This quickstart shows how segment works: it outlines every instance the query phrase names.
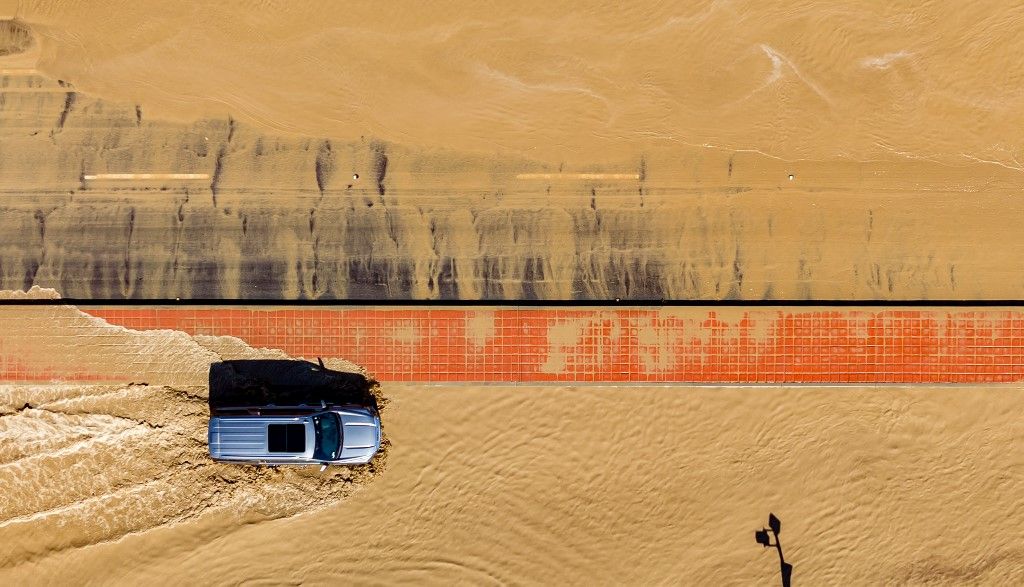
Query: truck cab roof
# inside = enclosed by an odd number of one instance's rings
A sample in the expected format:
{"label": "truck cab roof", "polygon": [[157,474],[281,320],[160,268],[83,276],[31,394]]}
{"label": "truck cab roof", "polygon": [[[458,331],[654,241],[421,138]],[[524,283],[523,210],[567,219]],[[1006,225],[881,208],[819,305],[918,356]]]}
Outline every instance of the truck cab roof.
{"label": "truck cab roof", "polygon": [[212,458],[217,461],[275,465],[290,464],[362,464],[370,461],[379,449],[381,440],[380,418],[375,409],[362,406],[340,406],[305,414],[284,413],[276,414],[271,410],[256,413],[239,413],[211,417],[208,432],[209,449]]}

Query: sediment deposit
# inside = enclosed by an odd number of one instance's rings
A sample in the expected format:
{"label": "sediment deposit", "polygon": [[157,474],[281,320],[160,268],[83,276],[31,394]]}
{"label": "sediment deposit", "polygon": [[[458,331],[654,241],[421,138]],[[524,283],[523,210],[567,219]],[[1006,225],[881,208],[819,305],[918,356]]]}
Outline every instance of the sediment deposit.
{"label": "sediment deposit", "polygon": [[[771,511],[782,520],[785,556],[795,567],[794,581],[809,584],[1016,584],[1024,580],[1024,535],[1017,521],[1024,515],[1021,396],[1019,387],[577,387],[526,387],[389,385],[386,427],[392,442],[385,473],[341,501],[350,484],[273,474],[204,465],[191,428],[199,416],[188,411],[190,400],[168,389],[79,387],[60,390],[5,388],[7,403],[33,397],[39,407],[0,417],[3,426],[20,429],[25,462],[66,467],[61,476],[17,475],[12,481],[22,498],[4,506],[5,518],[21,516],[0,529],[3,582],[224,583],[246,578],[321,584],[350,578],[382,584],[623,583],[778,584],[778,558],[753,541]],[[96,536],[134,530],[117,541],[92,544]],[[275,517],[312,507],[316,510],[272,522],[258,516]],[[154,429],[134,419],[164,425]],[[91,531],[80,525],[88,513]]]}
{"label": "sediment deposit", "polygon": [[[1024,100],[1021,13],[1004,2],[852,3],[505,3],[103,2],[0,0],[0,289],[51,288],[71,298],[407,299],[844,299],[849,300],[1024,299],[1024,256],[1021,250]],[[752,539],[771,511],[783,520],[783,541],[797,584],[1024,584],[1024,434],[1020,386],[898,387],[392,387],[385,428],[394,444],[384,475],[253,470],[212,464],[203,453],[204,373],[210,362],[231,356],[280,356],[279,351],[170,331],[130,332],[63,307],[5,307],[0,340],[7,372],[45,374],[58,363],[80,367],[84,379],[114,364],[122,381],[0,385],[0,584],[297,583],[778,584],[778,560]],[[72,345],[22,335],[29,325],[82,334]]]}
{"label": "sediment deposit", "polygon": [[[544,149],[471,149],[452,131],[442,146],[415,130],[369,123],[365,133],[325,123],[312,133],[306,125],[277,125],[245,108],[172,107],[208,103],[194,97],[177,102],[155,97],[145,83],[138,92],[114,91],[95,76],[107,58],[137,72],[138,64],[112,54],[71,55],[50,14],[18,25],[40,37],[27,48],[22,32],[7,33],[10,54],[0,65],[0,288],[54,287],[71,298],[612,300],[1014,299],[1024,297],[1024,258],[1019,244],[1021,169],[1010,141],[998,150],[935,151],[941,140],[902,150],[880,140],[875,149],[846,145],[860,157],[837,154],[827,141],[809,152],[779,127],[780,149],[754,148],[737,142],[640,140],[645,134],[624,135],[621,145],[581,159],[586,150],[569,148],[562,158]],[[802,79],[793,60],[759,49],[755,52],[776,68],[780,86]],[[910,66],[915,57],[904,56],[868,70],[887,77]],[[1003,135],[990,125],[970,129],[994,140]],[[290,96],[317,91],[298,81]],[[538,133],[532,141],[568,145],[575,140],[553,141]],[[295,109],[274,110],[273,120],[285,120]],[[913,125],[939,115],[920,111]],[[269,86],[245,87],[264,97]],[[257,18],[251,27],[279,26]]]}
{"label": "sediment deposit", "polygon": [[[242,525],[316,511],[336,504],[379,475],[384,469],[386,449],[368,466],[332,469],[322,474],[314,468],[264,468],[215,463],[209,458],[206,435],[209,416],[207,378],[210,363],[228,359],[285,359],[289,356],[276,349],[254,349],[238,338],[187,334],[173,330],[135,331],[106,323],[68,306],[40,307],[0,307],[0,367],[53,374],[51,384],[0,384],[0,482],[4,499],[0,500],[0,576],[13,570],[20,585],[32,576],[19,574],[33,561],[181,524],[201,525],[207,540],[230,533]],[[359,368],[343,360],[327,360],[330,367],[359,374]],[[81,385],[80,381],[93,379],[101,372],[104,385]],[[31,297],[50,296],[55,292],[35,292]],[[371,391],[386,403],[374,383]]]}
{"label": "sediment deposit", "polygon": [[[23,290],[35,285],[58,289],[65,297],[87,299],[490,299],[494,300],[727,299],[1009,299],[1024,296],[1024,258],[1016,238],[1024,210],[1013,196],[1019,180],[1007,170],[976,177],[977,167],[946,169],[934,164],[800,164],[799,181],[789,182],[785,164],[752,154],[718,154],[685,161],[638,156],[631,162],[634,179],[616,179],[607,174],[525,174],[547,169],[537,162],[466,157],[450,152],[416,151],[372,140],[342,143],[333,140],[271,136],[232,120],[204,120],[191,125],[141,119],[131,106],[110,104],[41,77],[10,77],[3,109],[5,141],[0,173],[8,179],[0,206],[0,287]],[[130,179],[108,179],[112,174],[151,174]],[[200,179],[167,179],[164,170]]]}

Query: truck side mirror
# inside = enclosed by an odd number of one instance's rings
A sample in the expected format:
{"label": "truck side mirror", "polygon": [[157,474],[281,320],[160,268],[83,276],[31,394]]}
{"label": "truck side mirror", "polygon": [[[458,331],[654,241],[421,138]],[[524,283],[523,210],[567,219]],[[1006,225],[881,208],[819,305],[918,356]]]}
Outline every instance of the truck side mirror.
{"label": "truck side mirror", "polygon": [[322,369],[326,369],[324,362],[323,362],[322,358],[318,357],[318,361],[319,365]]}

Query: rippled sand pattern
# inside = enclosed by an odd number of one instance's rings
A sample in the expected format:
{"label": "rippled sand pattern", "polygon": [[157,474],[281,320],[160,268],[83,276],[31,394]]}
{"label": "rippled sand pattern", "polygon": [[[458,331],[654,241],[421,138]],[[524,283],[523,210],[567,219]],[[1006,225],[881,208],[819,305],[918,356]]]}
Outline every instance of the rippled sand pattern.
{"label": "rippled sand pattern", "polygon": [[216,515],[224,534],[246,523],[309,512],[336,504],[378,473],[383,462],[365,468],[337,469],[320,475],[315,468],[258,468],[213,463],[209,458],[205,439],[208,417],[205,389],[137,386],[1,386],[0,395],[0,483],[6,497],[0,504],[0,570],[63,551],[115,540],[124,536]]}
{"label": "rippled sand pattern", "polygon": [[587,0],[570,4],[531,0],[521,2],[363,3],[329,4],[307,1],[248,0],[182,5],[146,0],[106,0],[101,11],[92,3],[8,0],[6,12],[40,29],[47,43],[39,67],[54,77],[73,81],[84,90],[138,104],[162,117],[233,116],[266,129],[351,140],[370,136],[417,145],[479,152],[528,154],[553,165],[621,162],[650,149],[713,145],[732,151],[756,150],[790,160],[936,160],[952,166],[987,160],[1019,169],[1024,100],[1018,88],[1024,65],[1016,56],[1024,52],[1019,10],[1005,2],[933,1],[904,6],[862,1],[831,6],[816,2],[738,3],[709,0],[680,3],[648,0],[626,3]]}
{"label": "rippled sand pattern", "polygon": [[[336,3],[271,0],[175,3],[146,0],[0,0],[0,289],[51,288],[70,298],[697,300],[1023,300],[1024,44],[1021,10],[1004,2],[733,3],[724,1]],[[0,584],[382,583],[449,584],[778,584],[778,561],[750,539],[770,511],[782,518],[784,544],[797,584],[1024,584],[1024,435],[1021,387],[548,387],[395,385],[384,425],[394,446],[386,468],[330,472],[252,469],[214,464],[205,457],[205,369],[221,358],[281,355],[231,338],[117,328],[68,307],[8,308],[0,314],[0,351],[6,372],[47,375],[72,369],[76,385],[0,385]],[[82,335],[73,349],[32,333],[50,327]],[[473,336],[483,347],[496,325],[477,320]],[[551,336],[568,342],[578,335],[570,325]]]}
{"label": "rippled sand pattern", "polygon": [[66,297],[86,299],[490,299],[494,300],[729,299],[1010,299],[1024,297],[1024,255],[1017,237],[1022,204],[1011,196],[1021,187],[1020,177],[1001,166],[949,168],[933,163],[785,163],[752,153],[638,154],[621,165],[634,174],[560,172],[558,167],[515,157],[491,158],[434,150],[417,150],[369,139],[354,142],[270,135],[231,119],[204,119],[189,125],[147,119],[139,108],[82,94],[68,84],[33,75],[3,77],[0,132],[6,146],[0,172],[6,178],[0,210],[0,288],[54,287]]}
{"label": "rippled sand pattern", "polygon": [[[66,422],[48,447],[74,445],[90,425],[110,436],[162,439],[159,474],[131,447],[121,447],[126,465],[116,467],[110,452],[81,451],[96,479],[56,478],[68,497],[41,486],[21,505],[6,505],[8,517],[56,509],[94,491],[103,497],[120,488],[129,497],[98,522],[118,524],[143,501],[156,512],[141,512],[131,528],[188,517],[114,543],[64,550],[0,575],[16,582],[231,583],[243,578],[318,584],[348,579],[384,584],[673,584],[776,585],[779,561],[755,543],[752,535],[772,510],[783,522],[783,545],[801,584],[1018,584],[1024,581],[1024,536],[1018,522],[1024,514],[1021,399],[1019,387],[674,387],[434,387],[390,385],[387,426],[393,444],[385,473],[344,501],[330,501],[346,490],[307,479],[254,479],[216,467],[172,466],[196,451],[188,431],[190,415],[189,400],[168,390],[120,389],[63,391],[64,396],[113,392],[95,399],[38,401],[61,415],[31,410],[13,417],[22,431],[50,416]],[[72,510],[20,525],[18,552],[56,548],[83,535]],[[311,514],[238,528],[236,519],[218,509],[222,503],[280,513],[292,504],[333,503]],[[188,516],[212,508],[228,519],[213,525]],[[162,498],[186,513],[176,515],[146,492],[174,485]],[[127,413],[120,399],[162,399]],[[166,426],[154,431],[134,420],[143,418]],[[315,496],[298,496],[297,487],[317,487]],[[23,494],[33,479],[14,486]],[[58,522],[67,519],[68,539]]]}
{"label": "rippled sand pattern", "polygon": [[[241,525],[316,511],[336,504],[383,471],[386,451],[369,466],[348,469],[336,468],[321,475],[314,467],[273,469],[218,464],[209,459],[206,435],[209,416],[207,378],[210,363],[226,359],[289,358],[278,349],[254,349],[235,337],[190,335],[172,330],[141,332],[115,326],[70,307],[10,307],[0,308],[0,355],[18,361],[20,367],[52,374],[55,380],[74,381],[93,380],[126,382],[118,385],[0,385],[0,485],[5,499],[0,500],[0,576],[11,570],[24,582],[24,567],[37,559],[187,522],[207,527],[206,540],[232,532]],[[358,372],[358,368],[345,360],[327,360],[332,368]],[[7,292],[0,297],[52,297],[57,293],[37,290],[22,296]]]}

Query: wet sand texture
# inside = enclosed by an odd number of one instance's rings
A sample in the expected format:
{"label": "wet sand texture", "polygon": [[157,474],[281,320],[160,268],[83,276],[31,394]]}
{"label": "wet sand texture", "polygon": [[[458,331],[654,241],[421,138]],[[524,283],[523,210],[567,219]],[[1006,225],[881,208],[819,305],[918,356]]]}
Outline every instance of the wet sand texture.
{"label": "wet sand texture", "polygon": [[5,57],[29,53],[35,44],[32,32],[29,27],[15,20],[5,20],[0,20],[0,57]]}
{"label": "wet sand texture", "polygon": [[[287,353],[273,348],[253,348],[239,338],[198,333],[193,336],[180,331],[167,329],[138,331],[113,325],[70,306],[2,306],[0,310],[0,361],[18,361],[13,367],[33,372],[52,373],[55,379],[100,381],[105,383],[128,382],[144,383],[156,386],[191,387],[208,385],[209,365],[225,360],[238,359],[288,359]],[[328,368],[340,371],[365,374],[365,370],[342,358],[326,358]]]}
{"label": "wet sand texture", "polygon": [[[657,154],[627,162],[637,179],[560,179],[556,168],[518,158],[499,159],[406,148],[370,139],[352,142],[272,135],[230,119],[199,121],[189,125],[149,120],[132,106],[94,98],[39,76],[5,76],[0,174],[5,178],[0,213],[0,288],[25,289],[33,285],[56,288],[66,297],[91,299],[216,298],[247,299],[746,299],[1007,299],[1024,297],[1024,260],[1017,237],[1023,207],[1011,194],[1020,181],[1008,170],[978,175],[978,167],[950,168],[928,163],[807,163],[798,185],[787,181],[785,164],[750,153],[710,153],[680,160]],[[84,179],[102,173],[193,173],[203,179]],[[521,173],[555,172],[555,179],[517,179]]]}
{"label": "wet sand texture", "polygon": [[[333,469],[321,475],[315,467],[271,469],[213,463],[209,458],[206,434],[209,415],[207,380],[210,364],[233,359],[288,359],[279,349],[253,349],[237,338],[188,334],[169,330],[139,332],[116,326],[66,307],[0,307],[0,357],[18,359],[26,368],[37,369],[56,364],[86,380],[95,372],[119,373],[125,383],[118,385],[0,385],[0,545],[0,574],[31,561],[153,530],[193,522],[204,525],[206,541],[229,533],[241,525],[316,511],[338,503],[384,470],[386,449],[369,466]],[[326,360],[331,369],[360,374],[360,369],[344,360]],[[371,387],[374,397],[382,400],[378,386]],[[53,293],[36,291],[33,298]]]}
{"label": "wet sand texture", "polygon": [[[47,6],[30,2],[10,7],[0,36],[0,152],[0,288],[52,287],[73,298],[392,299],[592,300],[625,299],[841,299],[845,300],[1014,299],[1024,297],[1024,255],[1020,255],[1021,181],[1014,122],[1024,111],[1007,91],[1008,67],[982,68],[954,37],[934,30],[933,10],[965,36],[983,26],[987,38],[1002,36],[998,11],[929,5],[902,20],[902,36],[879,33],[871,23],[894,21],[865,5],[837,17],[826,9],[749,7],[747,17],[772,25],[757,35],[737,25],[738,9],[709,4],[676,15],[663,5],[651,10],[463,7],[455,20],[415,6],[393,13],[376,9],[236,4],[178,7],[114,2],[103,12],[81,5]],[[821,31],[846,30],[840,50]],[[890,37],[919,42],[911,49],[891,45]],[[128,180],[103,174],[137,174]]]}
{"label": "wet sand texture", "polygon": [[[60,478],[18,477],[14,488],[33,494],[7,506],[9,515],[29,515],[58,506],[48,481],[77,496],[92,488],[102,496],[115,484],[155,478],[157,487],[175,486],[163,499],[187,511],[177,525],[162,522],[163,503],[138,518],[152,528],[117,541],[83,548],[56,548],[82,532],[72,511],[41,516],[19,526],[32,532],[0,529],[0,550],[11,564],[45,548],[44,555],[0,570],[3,582],[234,583],[244,579],[317,584],[347,579],[378,584],[651,584],[778,585],[778,560],[752,540],[771,510],[783,520],[783,546],[801,584],[1009,585],[1024,582],[1024,491],[1020,389],[1015,387],[665,388],[444,387],[390,385],[387,427],[393,443],[386,471],[351,497],[310,514],[242,526],[239,518],[192,515],[211,502],[185,500],[216,485],[230,505],[246,500],[278,514],[295,503],[330,502],[335,490],[321,487],[312,495],[299,495],[295,488],[311,481],[262,479],[259,491],[245,477],[231,484],[216,478],[224,469],[174,467],[194,449],[176,410],[191,404],[169,390],[120,390],[94,399],[50,401],[43,390],[9,390],[38,398],[42,408],[2,417],[38,440],[32,460],[92,433],[136,435],[154,456],[143,458],[129,444],[124,467],[83,446],[89,478],[70,468]],[[92,502],[75,507],[93,512],[101,524],[113,524],[145,498],[140,490],[125,490],[129,497],[116,507]],[[165,422],[164,429],[152,430],[123,417]],[[127,413],[127,400],[159,398]],[[76,388],[63,394],[99,394],[94,388]],[[240,512],[259,506],[233,505]]]}
{"label": "wet sand texture", "polygon": [[[1019,131],[1024,122],[1019,16],[1001,3],[932,2],[901,11],[884,4],[631,4],[487,3],[323,5],[266,2],[54,4],[0,0],[0,9],[32,25],[41,41],[3,63],[0,121],[0,288],[51,286],[72,297],[355,297],[605,299],[613,297],[862,299],[1021,298]],[[786,553],[799,584],[1024,584],[1021,397],[1019,388],[549,388],[397,386],[386,424],[395,446],[385,474],[348,496],[361,481],[216,467],[203,459],[204,392],[197,375],[239,343],[158,334],[149,339],[73,316],[23,315],[84,327],[77,354],[2,331],[6,351],[85,362],[104,359],[145,374],[150,385],[0,387],[0,484],[18,499],[0,502],[0,583],[336,583],[341,578],[384,583],[777,584],[777,561],[751,540],[770,510],[783,519]],[[198,173],[204,180],[90,180],[101,173]],[[105,336],[138,336],[133,354],[115,358],[103,341]],[[637,175],[637,179],[564,178],[569,173]],[[7,72],[37,64],[42,76]]]}
{"label": "wet sand texture", "polygon": [[556,166],[620,163],[657,147],[716,145],[731,151],[760,151],[789,160],[906,161],[929,158],[950,165],[973,163],[972,157],[1019,167],[1024,105],[1018,82],[1024,70],[1018,13],[1004,2],[939,1],[902,6],[860,1],[832,7],[810,2],[738,4],[708,0],[680,3],[646,0],[625,4],[585,1],[569,5],[535,0],[521,2],[363,3],[245,0],[169,4],[155,0],[105,0],[100,10],[94,3],[45,0],[0,0],[0,13],[15,16],[37,29],[44,40],[39,69],[84,91],[141,106],[154,116],[184,119],[233,116],[266,129],[352,141],[363,135],[425,148],[526,155]]}
{"label": "wet sand texture", "polygon": [[[155,583],[232,583],[251,578],[327,584],[341,577],[389,583],[625,583],[774,584],[778,562],[751,539],[770,510],[783,519],[786,553],[800,579],[811,584],[1017,584],[1024,580],[1024,531],[1016,521],[1024,514],[1020,386],[578,387],[389,385],[383,420],[389,442],[386,467],[321,477],[308,470],[267,471],[214,464],[206,456],[207,389],[204,384],[209,362],[235,358],[281,358],[280,350],[250,348],[240,339],[160,330],[141,332],[110,325],[70,307],[0,308],[0,356],[15,356],[37,369],[60,362],[91,372],[120,372],[129,384],[0,385],[0,516],[0,584]],[[333,369],[352,370],[339,360],[326,361]]]}
{"label": "wet sand texture", "polygon": [[243,524],[316,511],[338,503],[379,473],[384,462],[350,469],[336,468],[321,475],[316,468],[263,468],[214,463],[209,459],[206,436],[209,415],[204,389],[137,386],[0,386],[0,485],[5,489],[0,509],[0,572],[33,560],[159,528],[198,520],[221,525],[211,536],[226,534]]}

